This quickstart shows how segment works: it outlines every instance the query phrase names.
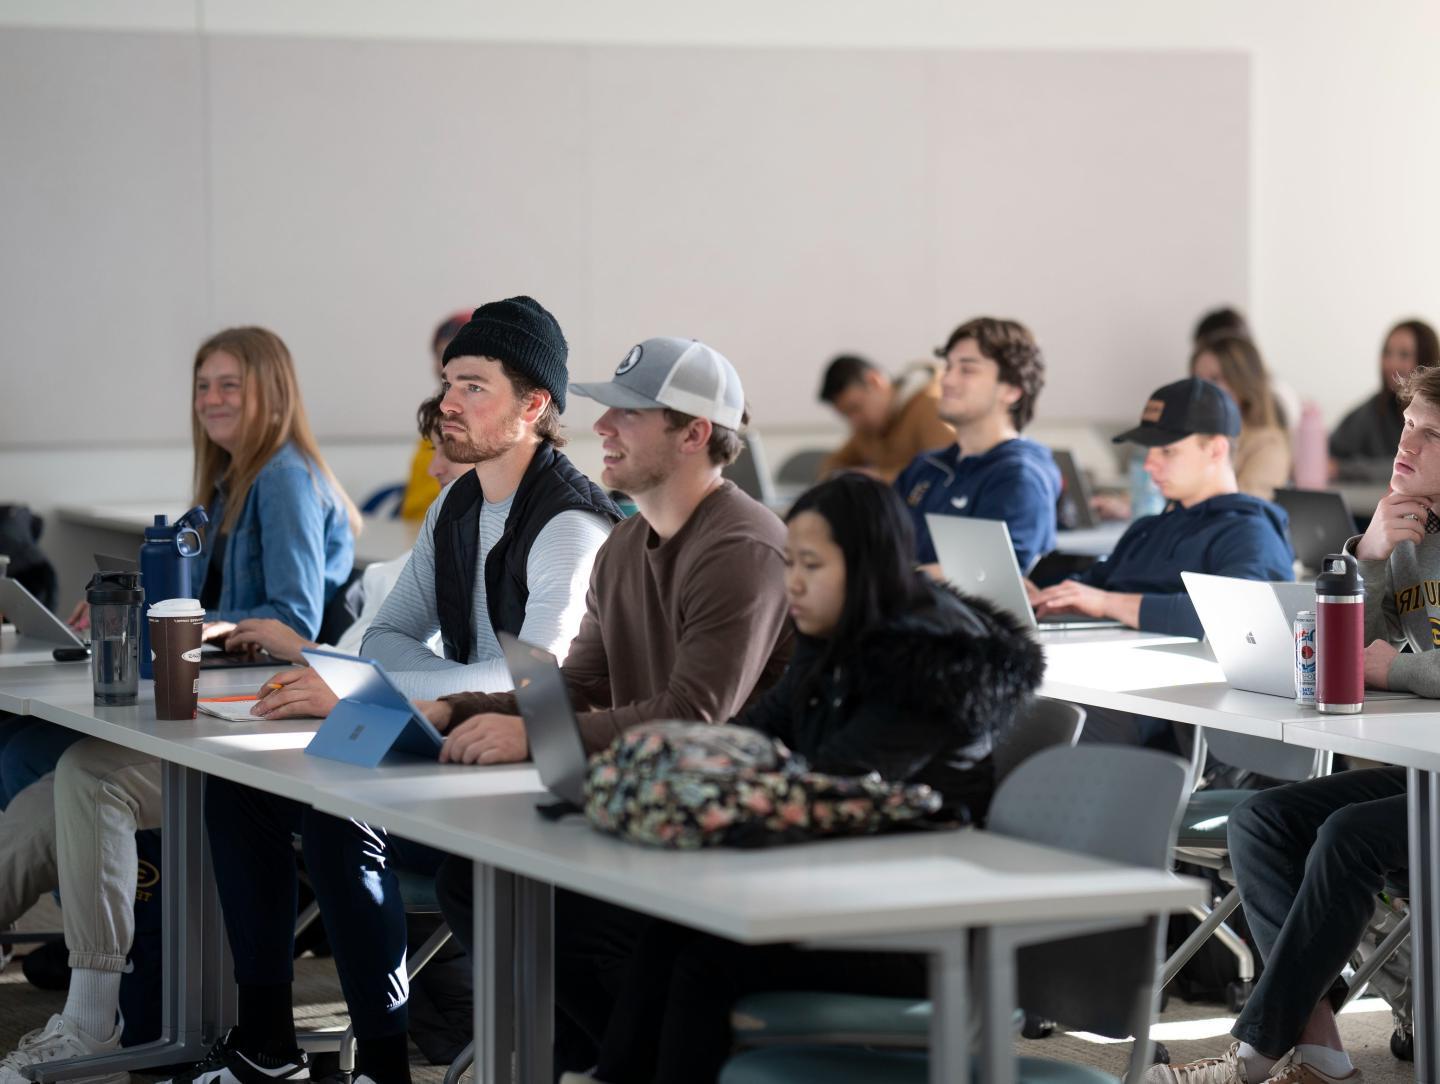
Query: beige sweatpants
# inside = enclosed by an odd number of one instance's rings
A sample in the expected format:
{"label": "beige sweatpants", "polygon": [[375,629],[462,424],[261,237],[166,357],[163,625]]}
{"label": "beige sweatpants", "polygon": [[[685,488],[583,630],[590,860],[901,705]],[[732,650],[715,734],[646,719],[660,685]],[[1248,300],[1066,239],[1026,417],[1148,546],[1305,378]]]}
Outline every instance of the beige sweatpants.
{"label": "beige sweatpants", "polygon": [[89,737],[69,747],[61,757],[55,773],[54,810],[60,890],[70,967],[122,971],[133,940],[138,861],[134,835],[136,831],[161,827],[161,763],[153,757]]}
{"label": "beige sweatpants", "polygon": [[56,826],[54,800],[55,779],[53,774],[48,774],[23,789],[0,815],[0,930],[11,926],[46,893],[58,887],[56,861]]}

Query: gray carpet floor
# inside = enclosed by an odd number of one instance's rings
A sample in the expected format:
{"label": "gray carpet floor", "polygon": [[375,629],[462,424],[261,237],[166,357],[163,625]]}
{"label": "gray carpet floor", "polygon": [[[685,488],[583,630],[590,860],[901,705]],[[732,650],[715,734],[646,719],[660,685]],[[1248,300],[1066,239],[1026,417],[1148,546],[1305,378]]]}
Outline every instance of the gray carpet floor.
{"label": "gray carpet floor", "polygon": [[[1353,1058],[1369,1084],[1409,1084],[1415,1079],[1411,1064],[1394,1059],[1388,1047],[1392,1027],[1389,1009],[1381,1000],[1368,998],[1357,1001],[1341,1018],[1341,1030]],[[1233,1018],[1219,1005],[1190,1004],[1173,998],[1153,1034],[1170,1048],[1173,1063],[1216,1055],[1229,1045],[1228,1031]],[[25,981],[17,962],[0,974],[0,1052],[13,1049],[22,1035],[40,1026],[63,1006],[64,994],[36,990]],[[303,1028],[344,1026],[344,1007],[331,961],[308,958],[297,961],[296,1006],[297,1023]],[[1060,1032],[1045,1040],[1017,1042],[1017,1051],[1027,1056],[1084,1062],[1117,1074],[1123,1072],[1129,1052],[1129,1043],[1115,1043],[1082,1034]],[[442,1084],[444,1068],[427,1065],[412,1048],[412,1071],[416,1084]],[[26,925],[35,928],[57,928],[59,915],[42,912],[31,916]]]}

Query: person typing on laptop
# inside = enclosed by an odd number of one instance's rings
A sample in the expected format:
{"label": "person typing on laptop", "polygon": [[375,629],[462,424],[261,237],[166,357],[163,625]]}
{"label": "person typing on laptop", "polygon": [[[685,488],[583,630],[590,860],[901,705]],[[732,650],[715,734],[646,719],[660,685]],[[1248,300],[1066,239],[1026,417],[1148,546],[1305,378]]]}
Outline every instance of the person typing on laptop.
{"label": "person typing on laptop", "polygon": [[1124,533],[1111,556],[1075,577],[1044,589],[1026,584],[1036,616],[1073,613],[1116,620],[1142,630],[1201,638],[1205,634],[1181,579],[1182,570],[1273,582],[1290,580],[1294,557],[1288,539],[1285,512],[1270,502],[1238,492],[1231,447],[1240,430],[1240,413],[1233,399],[1216,385],[1194,377],[1158,388],[1145,405],[1140,425],[1113,439],[1146,447],[1145,467],[1168,502],[1164,512],[1135,521]]}
{"label": "person typing on laptop", "polygon": [[[1370,922],[1376,896],[1390,882],[1407,880],[1409,863],[1406,770],[1397,766],[1351,770],[1258,792],[1231,815],[1227,832],[1232,864],[1250,928],[1266,965],[1231,1033],[1235,1040],[1222,1056],[1175,1066],[1152,1066],[1146,1084],[1252,1084],[1263,1080],[1288,1084],[1359,1084],[1361,1076],[1344,1048],[1335,1015],[1346,989],[1340,974]],[[1366,532],[1345,544],[1359,561],[1365,586],[1365,682],[1368,687],[1406,690],[1431,699],[1440,697],[1440,518],[1434,509],[1440,496],[1440,369],[1428,367],[1410,374],[1397,388],[1402,424],[1387,495],[1380,500]]]}
{"label": "person typing on laptop", "polygon": [[[730,361],[702,342],[654,337],[628,352],[609,382],[572,385],[571,390],[608,408],[593,426],[604,447],[603,483],[633,498],[639,513],[616,527],[595,562],[584,619],[562,669],[587,749],[597,752],[634,724],[662,718],[724,722],[778,680],[790,652],[792,632],[787,616],[784,557],[785,529],[776,515],[723,479],[721,469],[739,454],[746,415],[742,385]],[[633,946],[641,920],[628,911],[567,893],[557,893],[555,918],[560,1069],[588,1066],[614,1000],[619,973]],[[529,754],[526,734],[513,695],[458,694],[430,707],[431,718],[446,735],[445,760],[487,764],[521,761]],[[470,863],[450,858],[436,878],[441,904],[453,932],[469,946],[473,929]]]}
{"label": "person typing on laptop", "polygon": [[895,488],[910,510],[916,537],[918,563],[934,575],[939,572],[936,550],[926,522],[926,514],[961,516],[1001,520],[1007,525],[1021,571],[1027,574],[1036,561],[1055,547],[1057,504],[1061,489],[1059,471],[1048,448],[1019,435],[1031,419],[1044,381],[1044,358],[1031,332],[1017,321],[980,317],[959,325],[936,355],[944,359],[939,415],[955,429],[955,443],[917,456],[895,481]]}

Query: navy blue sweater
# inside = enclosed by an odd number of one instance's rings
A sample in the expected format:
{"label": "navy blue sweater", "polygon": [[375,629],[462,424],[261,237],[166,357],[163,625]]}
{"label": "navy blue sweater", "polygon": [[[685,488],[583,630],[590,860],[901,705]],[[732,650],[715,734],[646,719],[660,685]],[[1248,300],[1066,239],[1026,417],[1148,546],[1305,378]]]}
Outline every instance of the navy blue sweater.
{"label": "navy blue sweater", "polygon": [[1026,574],[1037,559],[1054,549],[1056,541],[1056,506],[1060,491],[1060,477],[1049,448],[1026,438],[1005,440],[982,455],[963,456],[958,443],[918,456],[899,476],[894,485],[913,517],[917,543],[917,560],[924,565],[938,561],[925,518],[927,514],[960,515],[1006,522],[1020,568]]}
{"label": "navy blue sweater", "polygon": [[1290,581],[1293,577],[1293,553],[1288,537],[1286,513],[1275,504],[1242,493],[1216,496],[1187,509],[1174,502],[1164,512],[1135,521],[1125,532],[1110,557],[1077,577],[1081,582],[1110,592],[1142,594],[1138,628],[1148,631],[1201,638],[1205,634],[1182,582],[1180,572],[1187,571],[1264,581]]}

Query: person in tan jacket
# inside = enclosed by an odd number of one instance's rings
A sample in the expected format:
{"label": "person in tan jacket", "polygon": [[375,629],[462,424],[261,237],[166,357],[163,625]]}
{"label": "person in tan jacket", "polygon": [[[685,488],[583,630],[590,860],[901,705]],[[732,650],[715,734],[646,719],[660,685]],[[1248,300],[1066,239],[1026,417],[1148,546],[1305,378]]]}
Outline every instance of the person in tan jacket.
{"label": "person in tan jacket", "polygon": [[1288,483],[1292,466],[1291,440],[1258,349],[1249,337],[1232,332],[1222,332],[1197,342],[1190,363],[1191,375],[1214,383],[1230,394],[1241,409],[1242,429],[1234,450],[1234,465],[1240,492],[1267,500],[1273,499],[1275,489]]}
{"label": "person in tan jacket", "polygon": [[859,469],[890,483],[921,453],[953,443],[954,431],[938,414],[940,365],[927,361],[912,364],[893,380],[866,359],[848,354],[834,358],[825,371],[819,397],[846,419],[852,432],[848,441],[821,463],[820,477],[841,469]]}

